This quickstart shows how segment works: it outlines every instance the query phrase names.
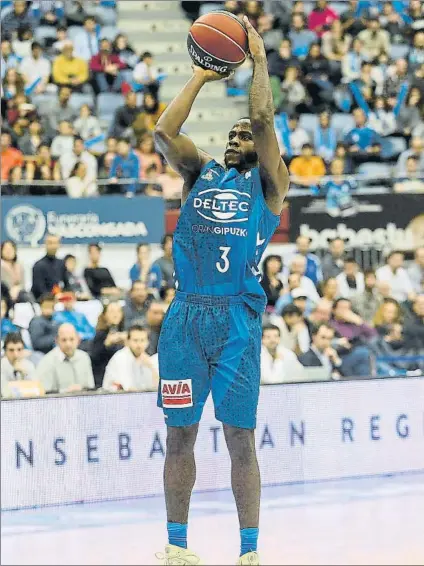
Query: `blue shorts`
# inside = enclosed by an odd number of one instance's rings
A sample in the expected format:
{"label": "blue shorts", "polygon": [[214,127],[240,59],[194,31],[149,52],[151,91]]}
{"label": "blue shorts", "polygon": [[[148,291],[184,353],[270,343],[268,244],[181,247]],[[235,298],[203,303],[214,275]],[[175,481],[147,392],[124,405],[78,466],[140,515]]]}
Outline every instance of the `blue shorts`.
{"label": "blue shorts", "polygon": [[160,383],[158,398],[158,406],[163,408],[167,425],[177,427],[190,426],[200,421],[204,405],[211,390],[217,420],[231,426],[249,429],[255,429],[260,380],[261,315],[254,311],[238,296],[226,297],[195,295],[178,292],[167,313],[161,331],[158,347]]}

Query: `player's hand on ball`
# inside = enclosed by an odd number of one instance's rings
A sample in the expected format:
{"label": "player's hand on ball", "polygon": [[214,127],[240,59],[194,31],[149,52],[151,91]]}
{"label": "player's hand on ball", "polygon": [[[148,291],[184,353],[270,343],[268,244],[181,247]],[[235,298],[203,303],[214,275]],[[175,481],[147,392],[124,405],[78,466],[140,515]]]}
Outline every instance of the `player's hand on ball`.
{"label": "player's hand on ball", "polygon": [[255,29],[250,22],[247,16],[243,16],[243,22],[247,30],[248,36],[248,42],[249,50],[250,54],[253,59],[259,58],[266,57],[266,53],[263,40],[262,38]]}
{"label": "player's hand on ball", "polygon": [[208,69],[204,69],[196,65],[192,64],[192,69],[194,74],[203,78],[204,82],[210,82],[224,79],[228,78],[233,75],[233,71],[223,74]]}

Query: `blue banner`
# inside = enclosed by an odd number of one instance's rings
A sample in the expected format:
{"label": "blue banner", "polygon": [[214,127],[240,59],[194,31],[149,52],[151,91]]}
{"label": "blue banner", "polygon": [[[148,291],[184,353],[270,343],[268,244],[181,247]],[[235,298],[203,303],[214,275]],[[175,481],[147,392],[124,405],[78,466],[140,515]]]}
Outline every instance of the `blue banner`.
{"label": "blue banner", "polygon": [[97,241],[108,243],[159,243],[164,233],[164,219],[165,209],[163,200],[159,198],[142,196],[129,199],[121,196],[104,196],[97,198],[88,198],[74,199],[58,196],[56,197],[2,197],[1,202],[1,235],[2,241],[9,239],[19,244],[36,246],[41,243],[46,233],[50,233],[60,236],[64,244],[81,244]]}

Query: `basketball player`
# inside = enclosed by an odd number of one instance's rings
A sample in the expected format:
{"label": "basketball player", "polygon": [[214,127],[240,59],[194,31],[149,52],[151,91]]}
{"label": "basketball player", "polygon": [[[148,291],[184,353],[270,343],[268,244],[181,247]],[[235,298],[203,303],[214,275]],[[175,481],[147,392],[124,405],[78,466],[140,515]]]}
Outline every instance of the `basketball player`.
{"label": "basketball player", "polygon": [[250,119],[240,119],[231,129],[225,153],[225,167],[215,161],[180,131],[189,114],[196,97],[205,83],[224,78],[220,74],[194,66],[192,77],[162,115],[155,130],[155,139],[170,165],[182,175],[184,182],[181,212],[173,243],[177,292],[164,321],[159,342],[160,385],[158,403],[164,410],[167,427],[167,447],[164,478],[169,543],[162,558],[165,564],[200,564],[199,557],[187,549],[187,524],[190,499],[196,476],[194,447],[203,408],[210,391],[213,397],[216,418],[223,423],[224,435],[231,459],[232,486],[240,522],[241,542],[240,564],[259,565],[257,549],[260,497],[260,476],[256,455],[254,434],[260,379],[261,319],[267,300],[259,282],[258,262],[277,226],[289,184],[288,172],[281,158],[274,130],[273,104],[263,41],[245,17],[251,56],[254,66],[249,105]]}

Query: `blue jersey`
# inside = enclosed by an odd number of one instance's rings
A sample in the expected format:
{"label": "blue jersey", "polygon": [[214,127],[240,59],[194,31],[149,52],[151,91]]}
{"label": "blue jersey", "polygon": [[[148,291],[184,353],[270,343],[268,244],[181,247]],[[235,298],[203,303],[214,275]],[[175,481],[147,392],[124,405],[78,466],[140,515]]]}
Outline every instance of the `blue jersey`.
{"label": "blue jersey", "polygon": [[280,221],[280,217],[271,212],[265,202],[258,167],[241,175],[234,167],[228,170],[213,160],[204,166],[187,199],[183,206],[174,237],[173,245],[176,285],[178,290],[192,294],[223,296],[241,296],[246,303],[258,312],[262,312],[266,305],[266,296],[260,284],[259,262],[264,251]]}

